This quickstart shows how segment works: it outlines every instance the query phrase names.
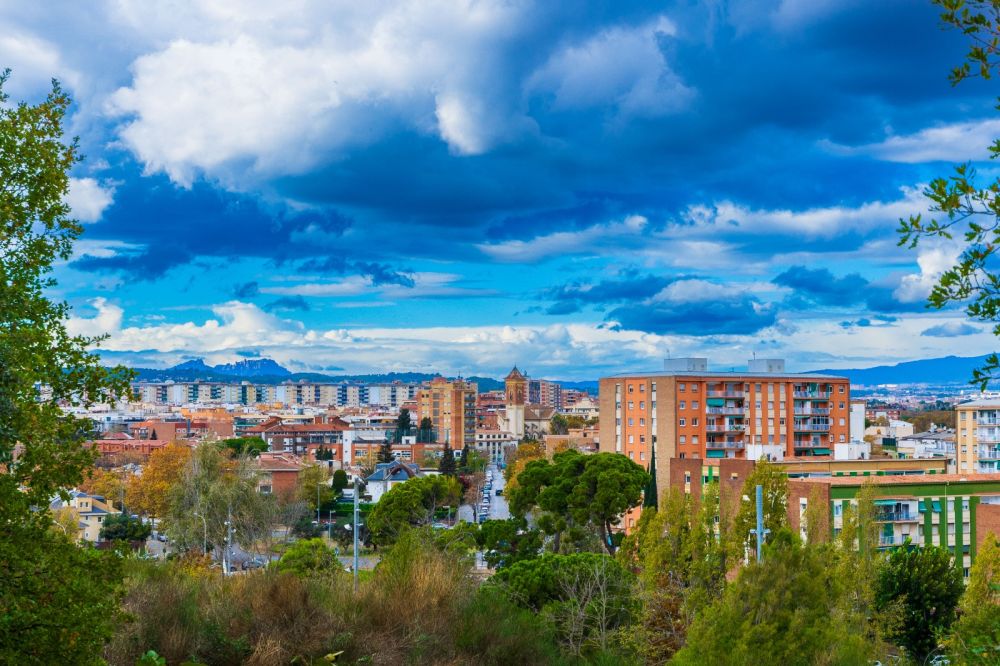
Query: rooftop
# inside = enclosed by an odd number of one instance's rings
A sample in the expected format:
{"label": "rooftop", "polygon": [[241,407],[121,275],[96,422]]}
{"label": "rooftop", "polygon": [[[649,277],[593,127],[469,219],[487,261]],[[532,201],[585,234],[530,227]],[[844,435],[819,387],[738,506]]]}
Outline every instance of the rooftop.
{"label": "rooftop", "polygon": [[1000,493],[1000,474],[935,474],[933,475],[890,475],[882,476],[818,477],[794,479],[797,481],[802,481],[812,483],[824,483],[836,486],[857,486],[869,481],[877,486],[943,484],[966,483],[980,483],[987,482],[997,484],[997,489]]}
{"label": "rooftop", "polygon": [[[720,378],[731,380],[745,378],[764,379],[768,378],[814,380],[820,381],[827,380],[838,380],[847,381],[847,377],[810,373],[791,373],[753,372],[745,370],[723,371],[681,371],[663,370],[659,371],[632,373],[624,373],[613,375],[607,378],[674,377]],[[1000,408],[1000,399],[996,403]]]}
{"label": "rooftop", "polygon": [[1000,397],[993,398],[986,398],[960,403],[956,405],[956,409],[985,407],[986,408],[995,408],[1000,409]]}

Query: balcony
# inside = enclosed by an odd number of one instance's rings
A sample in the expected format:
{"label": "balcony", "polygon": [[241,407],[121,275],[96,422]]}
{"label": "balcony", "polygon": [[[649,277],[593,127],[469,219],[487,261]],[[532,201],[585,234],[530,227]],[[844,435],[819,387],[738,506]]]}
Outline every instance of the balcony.
{"label": "balcony", "polygon": [[919,522],[921,517],[917,514],[912,514],[908,511],[882,511],[880,512],[876,512],[875,520],[878,522],[888,523],[889,522]]}
{"label": "balcony", "polygon": [[829,400],[832,396],[832,392],[808,391],[793,391],[793,397],[799,399],[822,400]]}
{"label": "balcony", "polygon": [[745,432],[746,428],[745,424],[739,423],[731,423],[715,424],[706,424],[706,432]]}
{"label": "balcony", "polygon": [[980,461],[995,461],[1000,460],[1000,447],[978,447],[977,455]]}
{"label": "balcony", "polygon": [[725,407],[706,407],[706,413],[710,414],[740,416],[744,416],[746,412],[745,408],[741,406],[727,406]]}
{"label": "balcony", "polygon": [[730,389],[728,388],[721,390],[708,390],[706,393],[708,397],[743,398],[745,394],[743,390],[734,388]]}
{"label": "balcony", "polygon": [[725,439],[727,440],[715,441],[710,441],[706,442],[706,449],[713,449],[720,450],[727,449],[732,450],[743,449],[744,445],[743,441],[739,439]]}
{"label": "balcony", "polygon": [[995,427],[983,428],[981,427],[977,429],[976,434],[977,441],[982,442],[996,443],[1000,441],[1000,428]]}
{"label": "balcony", "polygon": [[793,413],[796,416],[829,416],[831,410],[828,408],[817,408],[809,406],[803,407],[797,407],[794,408]]}
{"label": "balcony", "polygon": [[880,535],[879,542],[879,547],[891,547],[898,544],[902,544],[902,540],[896,540],[895,536]]}
{"label": "balcony", "polygon": [[817,423],[795,422],[792,429],[796,432],[828,432],[831,426],[829,422],[825,423]]}

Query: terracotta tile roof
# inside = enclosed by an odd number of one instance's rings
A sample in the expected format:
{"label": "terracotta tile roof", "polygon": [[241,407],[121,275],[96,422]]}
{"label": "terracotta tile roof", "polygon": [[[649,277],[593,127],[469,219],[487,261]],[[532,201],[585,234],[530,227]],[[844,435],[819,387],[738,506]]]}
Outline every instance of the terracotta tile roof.
{"label": "terracotta tile roof", "polygon": [[790,479],[797,482],[824,483],[836,486],[848,486],[861,485],[866,481],[870,481],[879,486],[917,484],[972,483],[993,482],[998,484],[1000,490],[1000,473],[988,474],[898,474],[879,476],[847,476],[802,478]]}

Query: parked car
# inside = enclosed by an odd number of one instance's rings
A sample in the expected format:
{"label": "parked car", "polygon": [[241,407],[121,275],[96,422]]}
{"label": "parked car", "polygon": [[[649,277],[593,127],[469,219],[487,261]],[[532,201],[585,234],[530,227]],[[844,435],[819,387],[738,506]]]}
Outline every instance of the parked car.
{"label": "parked car", "polygon": [[499,489],[497,489],[495,493],[496,496],[502,496],[503,492],[503,489],[501,488]]}
{"label": "parked car", "polygon": [[247,570],[260,568],[264,566],[265,562],[260,558],[254,557],[256,558],[248,559],[242,562],[241,567],[243,570]]}
{"label": "parked car", "polygon": [[168,539],[166,535],[162,533],[157,533],[155,536],[156,540],[165,543],[169,540]]}

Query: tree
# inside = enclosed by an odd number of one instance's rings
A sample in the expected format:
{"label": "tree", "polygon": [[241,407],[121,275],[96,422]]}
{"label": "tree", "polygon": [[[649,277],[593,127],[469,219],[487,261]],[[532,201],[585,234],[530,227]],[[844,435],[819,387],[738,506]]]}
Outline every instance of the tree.
{"label": "tree", "polygon": [[147,464],[140,475],[133,476],[128,482],[126,488],[126,502],[131,510],[153,518],[163,517],[167,514],[171,491],[181,478],[190,459],[192,450],[189,446],[174,442],[152,452]]}
{"label": "tree", "polygon": [[933,546],[913,548],[907,545],[893,551],[879,571],[876,583],[876,606],[881,610],[898,601],[902,603],[905,616],[900,626],[891,636],[919,663],[923,662],[938,644],[938,635],[947,632],[955,618],[956,607],[963,590],[962,574],[954,565],[947,549]]}
{"label": "tree", "polygon": [[[951,178],[934,178],[923,192],[931,203],[931,212],[943,214],[944,218],[926,220],[919,213],[899,222],[900,244],[913,248],[924,240],[962,238],[964,246],[955,264],[940,275],[928,299],[928,305],[938,309],[960,304],[970,318],[994,324],[993,333],[1000,336],[1000,275],[996,270],[996,258],[1000,243],[1000,183],[996,180],[981,186],[971,162],[956,166]],[[940,16],[945,27],[959,30],[972,41],[964,63],[953,69],[949,78],[954,86],[968,78],[991,79],[1000,65],[1000,18],[994,0],[933,0],[943,10]],[[973,372],[973,380],[983,391],[1000,370],[1000,356],[994,354],[987,357],[984,367]],[[1000,139],[988,147],[992,158],[1000,157]]]}
{"label": "tree", "polygon": [[231,451],[234,456],[248,455],[252,457],[259,457],[260,453],[268,451],[268,444],[262,439],[258,437],[238,437],[234,438],[224,439],[219,442],[220,444]]}
{"label": "tree", "polygon": [[456,464],[453,453],[453,451],[448,443],[446,443],[438,466],[438,470],[440,474],[448,476],[455,476],[457,471]]}
{"label": "tree", "polygon": [[151,431],[149,437],[150,440],[154,440],[158,439],[156,432],[154,427],[154,429],[151,429]]}
{"label": "tree", "polygon": [[117,619],[116,584],[122,573],[115,557],[82,549],[50,531],[53,516],[45,509],[54,495],[79,485],[97,452],[84,444],[91,424],[65,412],[62,405],[87,406],[128,396],[130,373],[122,368],[106,369],[90,348],[101,339],[69,335],[65,326],[70,307],[47,297],[55,283],[50,274],[54,262],[68,260],[82,228],[64,200],[69,190],[69,171],[81,160],[76,142],[63,140],[63,124],[71,101],[54,80],[49,94],[39,104],[10,104],[3,91],[9,72],[0,73],[0,663],[96,663]]}
{"label": "tree", "polygon": [[593,527],[609,554],[614,554],[616,546],[611,536],[612,528],[628,510],[639,505],[642,499],[642,490],[648,482],[648,475],[641,467],[620,454],[604,453],[585,455],[575,450],[567,450],[554,455],[551,462],[546,459],[531,460],[517,478],[517,484],[508,494],[512,514],[522,517],[536,509],[540,512],[537,523],[543,531],[554,536],[553,551],[558,551],[563,533]]}
{"label": "tree", "polygon": [[378,455],[378,463],[391,463],[395,458],[392,449],[392,443],[388,438],[380,445]]}
{"label": "tree", "polygon": [[118,468],[111,470],[94,468],[88,472],[87,478],[80,484],[79,489],[86,493],[103,497],[112,502],[117,502],[118,508],[124,510],[123,503],[128,472],[123,468]]}
{"label": "tree", "polygon": [[403,437],[409,435],[412,426],[411,417],[409,410],[405,408],[402,408],[396,420],[396,441],[401,442]]}
{"label": "tree", "polygon": [[327,506],[335,500],[337,494],[331,486],[331,479],[325,465],[315,464],[303,468],[299,473],[296,494],[298,499],[309,506],[313,516],[317,510]]}
{"label": "tree", "polygon": [[565,555],[547,553],[540,557],[520,561],[498,571],[491,580],[491,585],[498,585],[513,602],[541,614],[542,619],[553,628],[558,638],[571,653],[578,656],[589,650],[606,650],[613,632],[631,622],[637,609],[636,599],[631,595],[635,577],[612,557],[597,553],[577,553]]}
{"label": "tree", "polygon": [[1000,663],[1000,541],[991,533],[987,533],[976,553],[976,558],[971,569],[968,585],[961,599],[959,618],[953,626],[953,632],[946,642],[949,655],[959,663],[983,665]]}
{"label": "tree", "polygon": [[542,549],[542,535],[540,531],[529,527],[524,519],[512,518],[507,520],[488,520],[481,524],[475,536],[477,545],[484,551],[484,559],[491,567],[498,569],[510,566],[520,561],[537,557]]}
{"label": "tree", "polygon": [[656,481],[656,468],[655,445],[651,449],[651,455],[650,464],[648,469],[649,481],[643,491],[643,508],[656,508],[658,504],[658,491]]}
{"label": "tree", "polygon": [[468,472],[469,460],[469,445],[464,445],[461,451],[458,463],[458,468],[464,472]]}
{"label": "tree", "polygon": [[540,459],[545,457],[545,450],[543,445],[537,440],[526,440],[519,443],[512,453],[507,456],[507,466],[504,471],[505,478],[507,482],[507,487],[511,488],[516,485],[518,476],[530,461]]}
{"label": "tree", "polygon": [[457,506],[462,495],[461,486],[455,478],[448,476],[416,477],[392,487],[373,508],[368,518],[368,524],[373,540],[381,545],[393,543],[406,529],[432,523],[438,508],[446,506]]}
{"label": "tree", "polygon": [[298,541],[290,546],[281,557],[276,566],[278,571],[305,577],[317,575],[335,575],[342,572],[342,566],[332,548],[328,547],[322,539],[312,538]]}
{"label": "tree", "polygon": [[78,511],[71,506],[63,506],[52,512],[52,524],[49,531],[58,536],[63,536],[74,542],[78,540],[80,531],[80,516]]}
{"label": "tree", "polygon": [[332,480],[332,487],[335,493],[339,496],[350,484],[347,474],[343,469],[338,469],[333,473]]}
{"label": "tree", "polygon": [[750,532],[756,528],[756,485],[763,485],[763,500],[764,528],[774,534],[787,524],[788,476],[777,464],[762,460],[756,463],[752,472],[747,477],[744,483],[738,510],[731,528],[731,540],[734,550],[734,555],[741,557],[748,553],[755,552],[757,540]]}
{"label": "tree", "polygon": [[877,650],[863,638],[859,629],[866,620],[860,614],[848,612],[844,604],[843,586],[831,567],[823,549],[803,547],[796,536],[784,528],[773,535],[762,563],[752,562],[742,569],[720,598],[698,615],[688,630],[687,643],[671,663],[681,664],[868,664]]}
{"label": "tree", "polygon": [[556,413],[551,417],[549,432],[554,435],[567,435],[569,430],[569,426],[567,418],[564,415]]}
{"label": "tree", "polygon": [[433,443],[436,439],[434,433],[433,421],[428,417],[423,417],[420,422],[418,434],[418,441],[422,443]]}
{"label": "tree", "polygon": [[115,541],[144,541],[149,538],[153,526],[123,513],[110,515],[105,518],[99,533],[100,540]]}

